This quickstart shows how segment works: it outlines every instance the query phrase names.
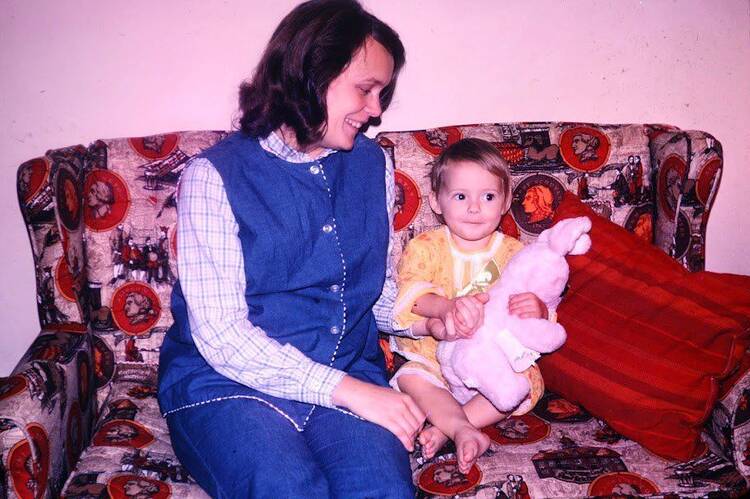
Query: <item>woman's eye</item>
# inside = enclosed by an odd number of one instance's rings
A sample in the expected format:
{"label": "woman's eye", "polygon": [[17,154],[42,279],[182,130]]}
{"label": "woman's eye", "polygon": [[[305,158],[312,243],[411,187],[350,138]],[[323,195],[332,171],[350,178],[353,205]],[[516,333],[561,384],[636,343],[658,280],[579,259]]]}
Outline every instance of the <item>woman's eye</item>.
{"label": "woman's eye", "polygon": [[358,87],[359,91],[363,94],[361,95],[366,95],[370,93],[370,88],[368,88]]}

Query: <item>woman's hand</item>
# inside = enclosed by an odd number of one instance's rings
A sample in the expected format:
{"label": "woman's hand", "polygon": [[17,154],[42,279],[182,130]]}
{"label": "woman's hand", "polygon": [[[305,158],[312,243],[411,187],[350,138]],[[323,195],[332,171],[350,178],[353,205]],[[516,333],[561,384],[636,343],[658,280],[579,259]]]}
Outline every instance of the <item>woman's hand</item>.
{"label": "woman's hand", "polygon": [[549,314],[545,303],[533,293],[529,292],[509,296],[509,314],[517,316],[520,318],[534,318],[549,319]]}
{"label": "woman's hand", "polygon": [[410,396],[392,389],[379,386],[361,381],[347,374],[333,391],[333,403],[338,406],[346,408],[364,419],[379,425],[385,428],[395,435],[409,452],[414,451],[414,441],[426,418],[424,414]]}

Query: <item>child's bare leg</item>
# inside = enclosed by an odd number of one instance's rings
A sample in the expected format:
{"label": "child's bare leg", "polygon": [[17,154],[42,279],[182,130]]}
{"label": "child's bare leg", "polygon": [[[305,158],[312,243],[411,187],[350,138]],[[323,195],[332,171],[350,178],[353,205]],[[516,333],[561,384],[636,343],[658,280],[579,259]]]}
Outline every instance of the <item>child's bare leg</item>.
{"label": "child's bare leg", "polygon": [[511,414],[500,411],[481,394],[477,394],[462,407],[467,419],[474,427],[480,429],[506,419]]}
{"label": "child's bare leg", "polygon": [[467,473],[478,457],[482,455],[489,446],[489,438],[470,424],[463,409],[448,390],[436,386],[417,375],[403,374],[398,379],[398,384],[401,391],[410,394],[422,411],[428,415],[428,419],[435,427],[422,432],[419,437],[425,457],[429,459],[442,447],[448,437],[456,443],[457,459],[460,472]]}

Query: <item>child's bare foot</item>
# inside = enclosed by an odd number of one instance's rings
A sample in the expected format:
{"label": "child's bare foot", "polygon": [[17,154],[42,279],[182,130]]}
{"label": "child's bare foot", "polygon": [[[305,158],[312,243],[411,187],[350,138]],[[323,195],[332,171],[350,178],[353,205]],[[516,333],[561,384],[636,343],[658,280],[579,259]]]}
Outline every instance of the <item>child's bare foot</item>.
{"label": "child's bare foot", "polygon": [[418,439],[422,447],[422,454],[425,459],[431,459],[443,446],[447,442],[448,438],[444,433],[434,426],[430,426],[426,428],[419,434]]}
{"label": "child's bare foot", "polygon": [[456,448],[458,466],[461,473],[467,474],[476,460],[488,449],[490,442],[489,437],[469,424],[456,431],[454,440]]}

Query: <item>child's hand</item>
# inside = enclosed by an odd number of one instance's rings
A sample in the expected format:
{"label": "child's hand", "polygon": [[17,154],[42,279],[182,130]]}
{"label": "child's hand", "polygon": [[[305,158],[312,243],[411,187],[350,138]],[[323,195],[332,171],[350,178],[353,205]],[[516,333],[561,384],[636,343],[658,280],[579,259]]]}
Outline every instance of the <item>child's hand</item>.
{"label": "child's hand", "polygon": [[518,316],[520,318],[534,318],[549,319],[548,310],[545,303],[533,293],[528,292],[509,296],[509,314]]}
{"label": "child's hand", "polygon": [[[438,340],[446,340],[450,334],[447,329],[445,323],[441,319],[435,318],[431,318],[426,320],[426,328],[427,334]],[[450,339],[455,339],[455,331],[453,328],[453,338]]]}
{"label": "child's hand", "polygon": [[489,296],[485,293],[480,293],[476,294],[453,298],[451,307],[447,309],[442,319],[445,330],[442,338],[437,338],[450,341],[460,338],[467,338],[472,336],[483,323],[484,319],[484,306],[489,300]]}

